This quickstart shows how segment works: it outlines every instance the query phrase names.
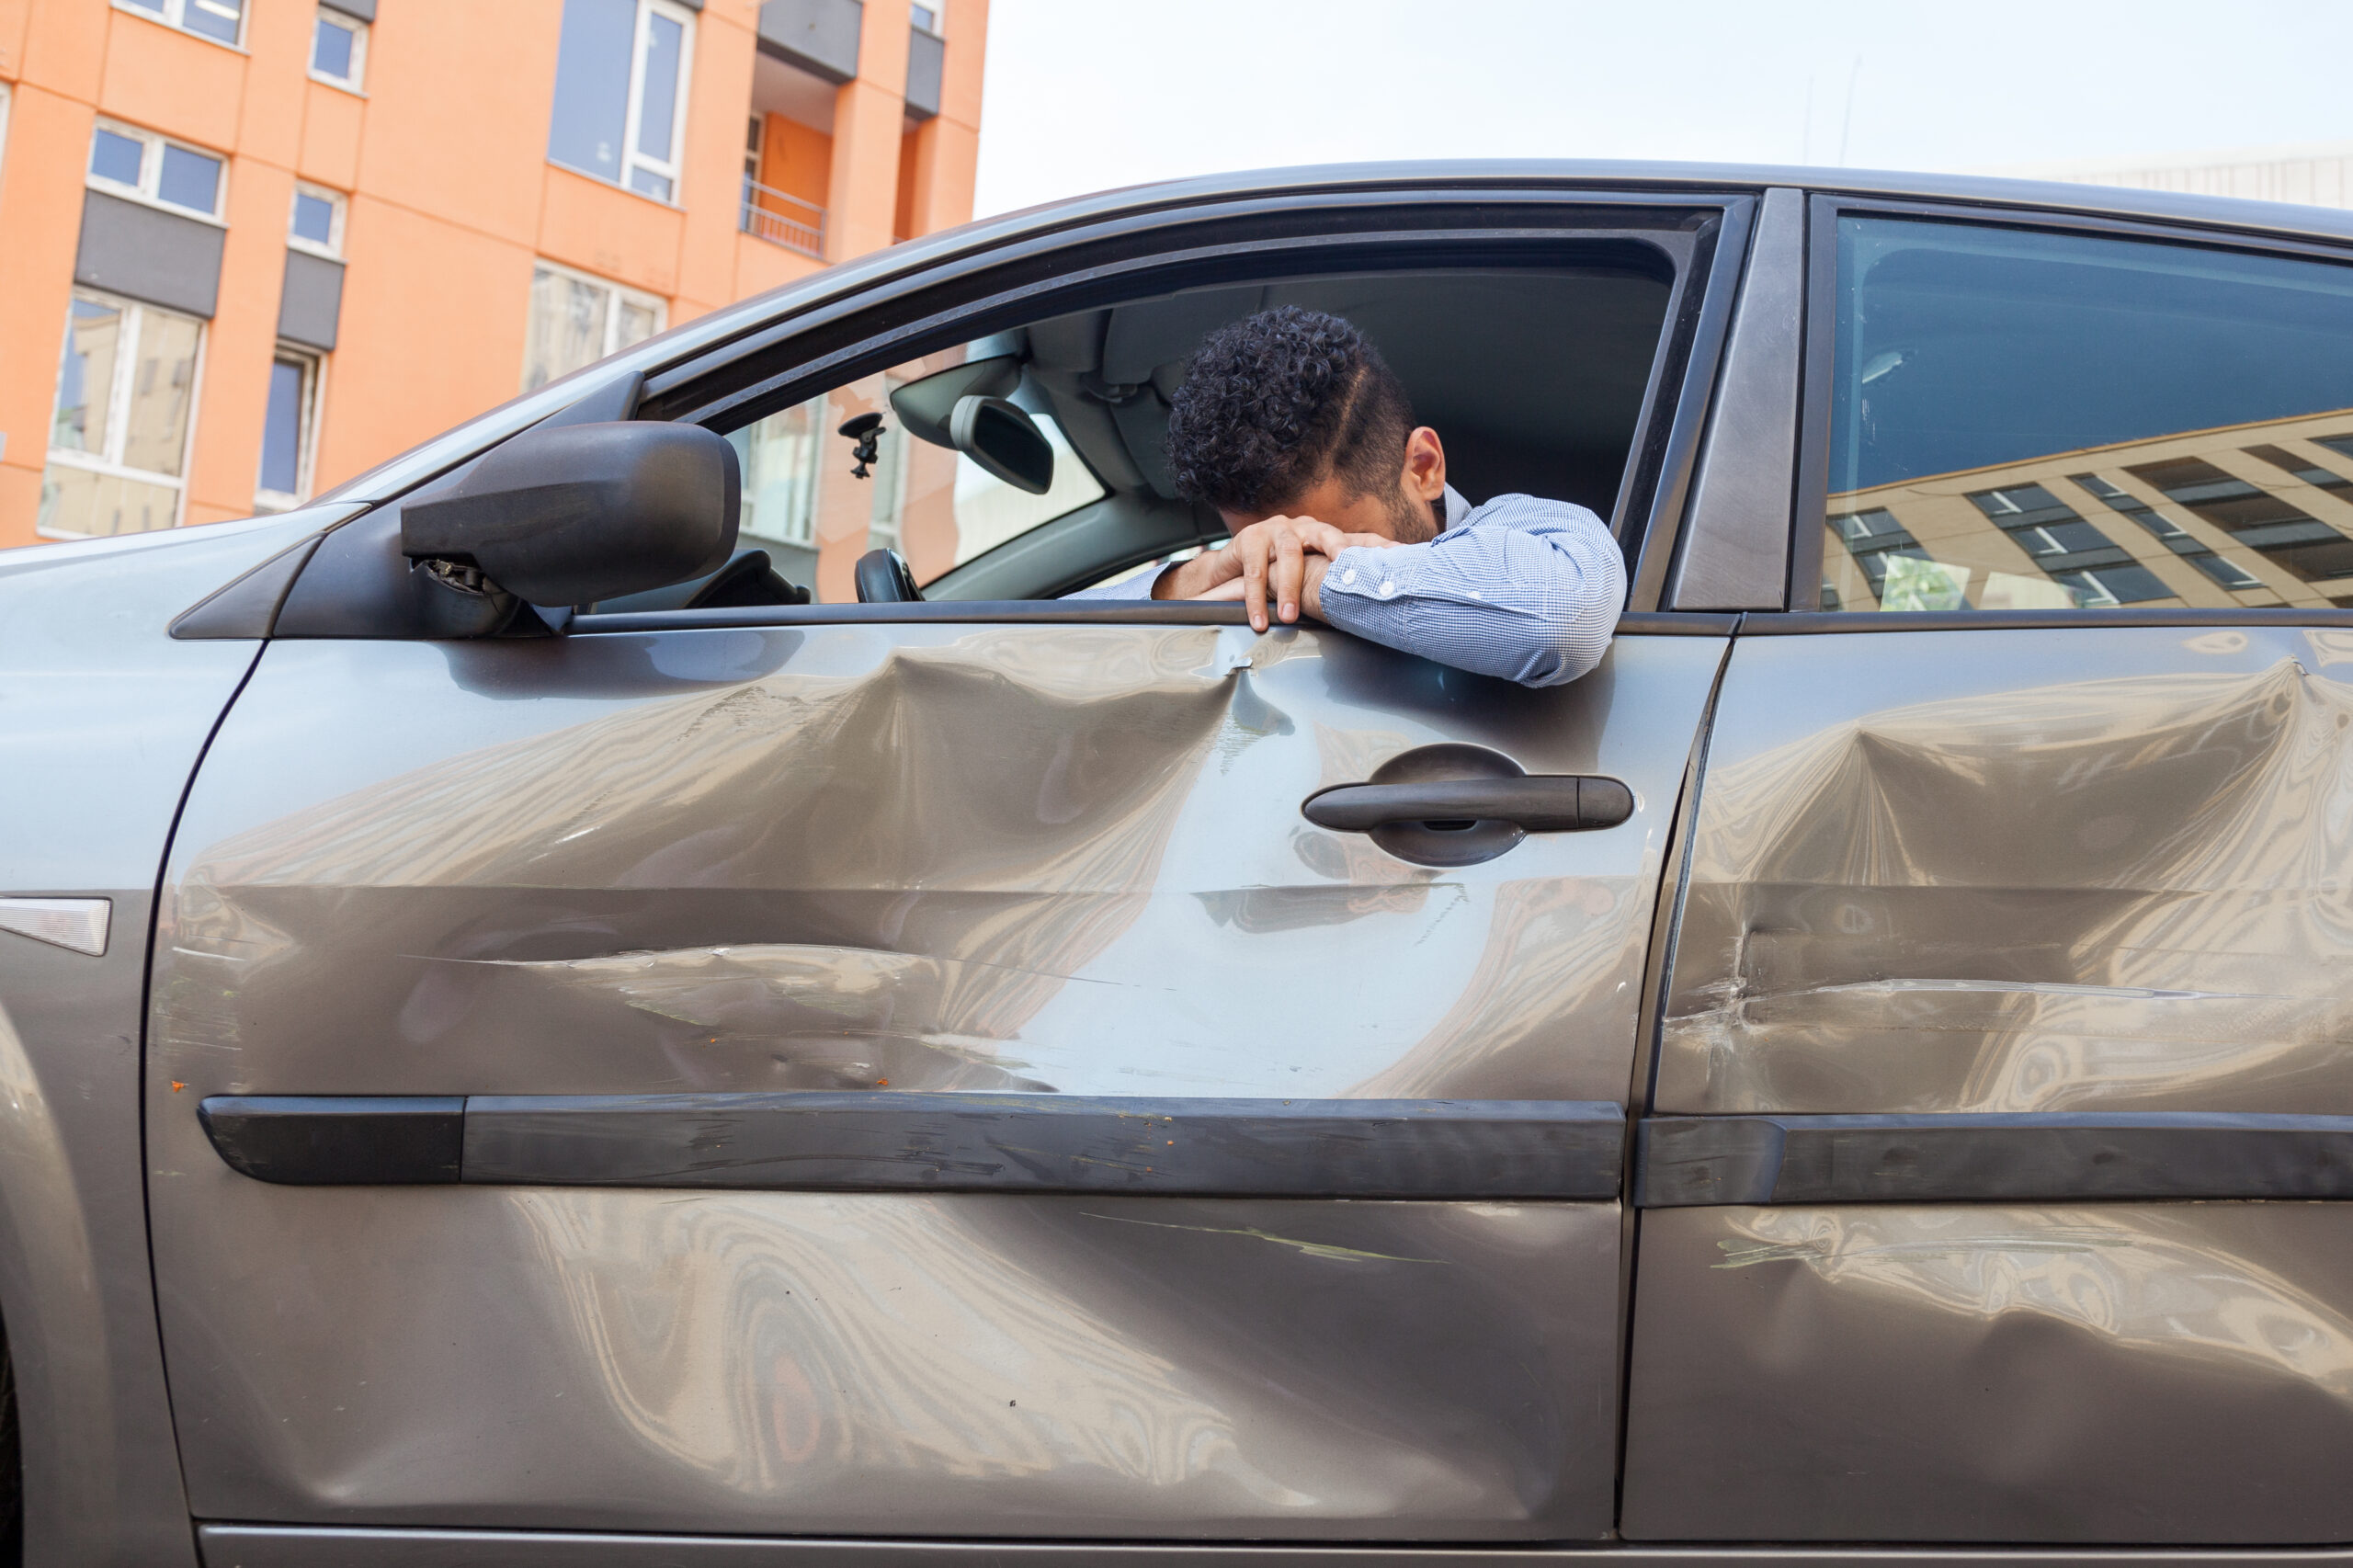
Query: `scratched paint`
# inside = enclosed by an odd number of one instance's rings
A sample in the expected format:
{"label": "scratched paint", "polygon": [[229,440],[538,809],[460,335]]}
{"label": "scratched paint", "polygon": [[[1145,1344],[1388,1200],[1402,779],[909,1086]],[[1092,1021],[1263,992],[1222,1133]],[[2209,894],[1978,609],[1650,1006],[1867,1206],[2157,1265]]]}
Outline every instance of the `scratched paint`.
{"label": "scratched paint", "polygon": [[1423,744],[1481,744],[1536,772],[1612,772],[1647,801],[1673,801],[1723,644],[1700,638],[1627,639],[1592,678],[1547,693],[1448,675],[1343,637],[1210,627],[839,627],[488,645],[277,643],[213,744],[168,871],[151,1030],[152,1096],[155,1249],[162,1308],[192,1506],[213,1517],[797,1533],[1486,1540],[1597,1539],[1608,1528],[1615,1467],[1619,1214],[1610,1204],[1370,1203],[524,1188],[295,1191],[237,1177],[204,1144],[190,1106],[223,1093],[571,1095],[813,1089],[1282,1098],[1623,1099],[1665,824],[1533,839],[1491,864],[1440,874],[1305,823],[1297,802]]}

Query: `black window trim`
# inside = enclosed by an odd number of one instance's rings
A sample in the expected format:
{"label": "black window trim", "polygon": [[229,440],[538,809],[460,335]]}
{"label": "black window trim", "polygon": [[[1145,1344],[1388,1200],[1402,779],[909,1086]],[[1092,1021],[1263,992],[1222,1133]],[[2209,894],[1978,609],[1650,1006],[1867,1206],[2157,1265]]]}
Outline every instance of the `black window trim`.
{"label": "black window trim", "polygon": [[[631,371],[628,416],[734,426],[912,354],[1036,318],[1040,304],[1086,310],[1090,293],[1131,299],[1140,281],[1180,274],[1188,287],[1205,263],[1265,275],[1269,253],[1281,249],[1387,270],[1427,257],[1431,266],[1465,266],[1467,245],[1494,245],[1498,261],[1556,266],[1563,239],[1647,244],[1671,275],[1672,290],[1612,519],[1617,532],[1637,517],[1643,530],[1627,608],[1635,617],[1656,611],[1740,277],[1740,262],[1759,196],[1756,191],[1606,189],[1548,184],[1505,188],[1472,186],[1305,193],[1176,209],[1040,235],[889,278],[704,348],[648,375]],[[1103,607],[1079,616],[1064,602],[961,600],[911,617],[892,607],[811,606],[790,611],[644,612],[630,629],[697,626],[823,623],[830,619],[934,619],[1161,622],[1161,607]],[[434,635],[404,607],[390,622],[366,624],[388,609],[330,612],[312,604],[304,631],[281,632],[276,614],[263,634],[401,640]],[[494,442],[359,518],[362,533],[396,528],[401,506],[456,483]],[[817,351],[770,375],[744,374],[798,339]],[[1233,233],[1237,216],[1292,225],[1290,236]],[[602,382],[547,419],[572,422],[574,410],[611,401]],[[575,619],[574,632],[620,630],[602,616]],[[1190,230],[1203,242],[1188,249],[1157,242]]]}
{"label": "black window trim", "polygon": [[1743,626],[1743,635],[1877,631],[2152,626],[2286,625],[2353,626],[2353,610],[2275,607],[2083,609],[2038,611],[1934,611],[1872,614],[1821,610],[1822,520],[1827,514],[1827,472],[1835,358],[1837,222],[1843,217],[1867,215],[1910,218],[1984,228],[2145,240],[2202,250],[2353,263],[2353,245],[2286,238],[2272,233],[1978,204],[1907,200],[1816,191],[1809,196],[1807,278],[1798,476],[1791,523],[1788,610],[1753,614]]}
{"label": "black window trim", "polygon": [[[1164,275],[1212,282],[1220,270],[1264,274],[1270,254],[1317,254],[1385,271],[1428,249],[1434,265],[1461,265],[1465,245],[1495,244],[1499,259],[1540,267],[1531,251],[1571,235],[1652,244],[1674,274],[1667,319],[1654,351],[1636,431],[1609,523],[1621,537],[1639,517],[1642,545],[1630,574],[1629,610],[1655,610],[1672,555],[1758,194],[1752,192],[1469,188],[1376,191],[1227,204],[1165,214],[1172,223],[1204,228],[1203,241],[1238,219],[1351,213],[1368,218],[1447,208],[1560,212],[1607,218],[1612,210],[1683,214],[1680,225],[1512,224],[1366,228],[1162,249],[986,290],[989,274],[1113,237],[1132,253],[1135,225],[1109,224],[976,256],[937,276],[901,280],[901,290],[846,298],[736,339],[648,380],[639,415],[733,427],[881,367],[902,362],[934,339],[957,342],[1034,318],[1040,301],[1082,310],[1094,293],[1120,299]],[[727,371],[804,335],[824,350],[775,374],[726,383]],[[859,328],[884,309],[901,317],[879,333]]]}

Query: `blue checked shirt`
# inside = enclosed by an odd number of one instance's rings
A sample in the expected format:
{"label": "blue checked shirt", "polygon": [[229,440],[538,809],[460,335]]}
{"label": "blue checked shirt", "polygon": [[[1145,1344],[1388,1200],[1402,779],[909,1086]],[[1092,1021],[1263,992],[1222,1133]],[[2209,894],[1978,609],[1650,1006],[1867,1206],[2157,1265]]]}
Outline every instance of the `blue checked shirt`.
{"label": "blue checked shirt", "polygon": [[[1426,544],[1347,549],[1333,562],[1319,589],[1324,620],[1344,631],[1442,664],[1535,687],[1565,684],[1592,670],[1605,653],[1627,589],[1622,557],[1602,520],[1584,506],[1517,494],[1502,495],[1474,508],[1449,485],[1445,491],[1446,529]],[[1143,572],[1132,578],[1067,597],[1147,599],[1159,573]]]}

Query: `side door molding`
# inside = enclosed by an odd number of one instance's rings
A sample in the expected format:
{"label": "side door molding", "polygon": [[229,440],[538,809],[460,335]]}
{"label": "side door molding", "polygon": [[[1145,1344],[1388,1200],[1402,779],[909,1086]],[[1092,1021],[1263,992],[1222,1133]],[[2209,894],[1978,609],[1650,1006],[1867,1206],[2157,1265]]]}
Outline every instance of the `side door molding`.
{"label": "side door molding", "polygon": [[1736,1205],[1962,1202],[2063,1202],[2149,1199],[2338,1199],[2353,1197],[2353,1117],[2184,1112],[1654,1117],[1637,1125],[1635,1204],[1644,1208]]}
{"label": "side door molding", "polygon": [[1357,1199],[1615,1200],[1620,1191],[1625,1110],[1613,1101],[1149,1098],[954,1092],[806,1092],[519,1096],[210,1096],[199,1108],[207,1136],[227,1165],[253,1178],[285,1185],[534,1185],[847,1191],[904,1190]]}

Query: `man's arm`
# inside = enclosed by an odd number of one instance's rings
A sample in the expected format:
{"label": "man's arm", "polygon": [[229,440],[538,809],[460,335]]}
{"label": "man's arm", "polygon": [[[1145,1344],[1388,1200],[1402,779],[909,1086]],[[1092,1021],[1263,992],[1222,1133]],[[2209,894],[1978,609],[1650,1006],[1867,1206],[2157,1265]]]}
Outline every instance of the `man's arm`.
{"label": "man's arm", "polygon": [[1462,524],[1424,544],[1379,549],[1355,547],[1340,552],[1315,588],[1322,619],[1369,640],[1457,667],[1538,687],[1564,684],[1592,670],[1605,653],[1626,592],[1622,555],[1598,517],[1582,506],[1523,495],[1505,495],[1473,510]]}

